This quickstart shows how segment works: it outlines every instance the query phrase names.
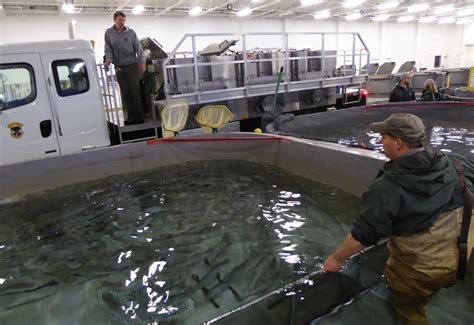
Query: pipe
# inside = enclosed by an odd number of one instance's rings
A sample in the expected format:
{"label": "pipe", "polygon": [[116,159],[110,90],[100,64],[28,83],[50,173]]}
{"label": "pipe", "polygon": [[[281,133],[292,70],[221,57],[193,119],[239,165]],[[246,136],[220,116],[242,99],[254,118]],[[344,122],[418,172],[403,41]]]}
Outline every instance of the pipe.
{"label": "pipe", "polygon": [[69,40],[70,39],[75,39],[75,27],[77,22],[74,18],[73,20],[69,22],[68,27]]}

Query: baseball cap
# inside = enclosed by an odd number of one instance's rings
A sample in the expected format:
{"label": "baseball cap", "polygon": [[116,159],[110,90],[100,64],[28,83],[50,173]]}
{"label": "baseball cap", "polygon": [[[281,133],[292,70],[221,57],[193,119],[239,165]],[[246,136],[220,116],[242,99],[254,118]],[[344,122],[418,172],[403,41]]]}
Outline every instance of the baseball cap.
{"label": "baseball cap", "polygon": [[376,122],[369,125],[370,130],[383,134],[388,134],[401,139],[406,142],[418,142],[426,138],[425,127],[421,119],[417,116],[412,114],[404,113],[395,113],[385,120],[381,122]]}

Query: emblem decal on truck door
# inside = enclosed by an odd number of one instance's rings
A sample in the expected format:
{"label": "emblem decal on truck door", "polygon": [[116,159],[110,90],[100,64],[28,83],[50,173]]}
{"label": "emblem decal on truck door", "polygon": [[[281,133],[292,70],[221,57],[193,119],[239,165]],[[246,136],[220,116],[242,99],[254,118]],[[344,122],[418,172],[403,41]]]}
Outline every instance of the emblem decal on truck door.
{"label": "emblem decal on truck door", "polygon": [[22,131],[23,124],[22,124],[18,122],[11,122],[13,123],[9,123],[7,127],[10,129],[10,134],[13,138],[18,139],[20,139],[23,135],[23,129]]}

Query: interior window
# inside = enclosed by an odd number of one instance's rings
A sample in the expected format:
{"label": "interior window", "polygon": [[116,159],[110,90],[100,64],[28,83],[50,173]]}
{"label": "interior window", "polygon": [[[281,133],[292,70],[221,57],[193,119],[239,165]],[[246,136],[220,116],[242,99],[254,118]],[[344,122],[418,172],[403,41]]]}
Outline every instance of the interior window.
{"label": "interior window", "polygon": [[55,84],[58,95],[62,97],[67,96],[75,95],[87,92],[89,89],[89,81],[86,66],[84,61],[79,59],[70,59],[66,60],[57,60],[52,63],[54,80],[55,80]]}
{"label": "interior window", "polygon": [[0,65],[0,109],[7,109],[28,104],[34,100],[36,96],[36,91],[34,75],[32,66],[26,63],[14,63],[10,64],[6,64]]}

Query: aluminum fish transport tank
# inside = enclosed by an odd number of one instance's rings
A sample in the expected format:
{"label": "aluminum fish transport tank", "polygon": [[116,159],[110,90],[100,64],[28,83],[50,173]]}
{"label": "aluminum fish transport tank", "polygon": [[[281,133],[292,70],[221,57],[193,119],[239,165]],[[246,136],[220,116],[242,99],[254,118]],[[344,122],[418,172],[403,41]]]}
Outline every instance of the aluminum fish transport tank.
{"label": "aluminum fish transport tank", "polygon": [[[148,39],[142,41],[144,48],[148,50],[149,71],[155,71],[152,75],[157,82],[149,95],[153,97],[153,104],[156,109],[177,100],[187,100],[192,115],[205,105],[214,103],[226,105],[233,113],[235,121],[259,117],[273,108],[271,104],[279,75],[282,68],[281,84],[277,106],[278,112],[294,111],[303,109],[335,105],[337,99],[346,103],[346,88],[360,88],[368,82],[367,70],[362,69],[363,65],[367,65],[371,54],[359,33],[329,33],[303,32],[303,33],[187,34],[178,43],[172,52],[166,55],[158,50],[159,44]],[[193,127],[193,122],[190,118],[187,128]],[[363,101],[362,95],[357,101]]]}
{"label": "aluminum fish transport tank", "polygon": [[379,64],[377,63],[371,63],[363,66],[361,70],[361,73],[366,73],[370,75],[375,75],[377,71],[379,68]]}
{"label": "aluminum fish transport tank", "polygon": [[458,87],[466,87],[468,83],[469,75],[469,68],[454,68],[452,69],[444,69],[444,70],[447,74],[447,87],[457,88]]}
{"label": "aluminum fish transport tank", "polygon": [[380,66],[375,75],[371,76],[368,83],[368,90],[370,94],[382,95],[386,95],[390,93],[393,87],[397,84],[399,80],[401,75],[406,73],[410,73],[415,65],[415,61],[406,61],[401,65],[396,73],[392,74],[392,72],[395,66],[395,62],[387,62]]}

